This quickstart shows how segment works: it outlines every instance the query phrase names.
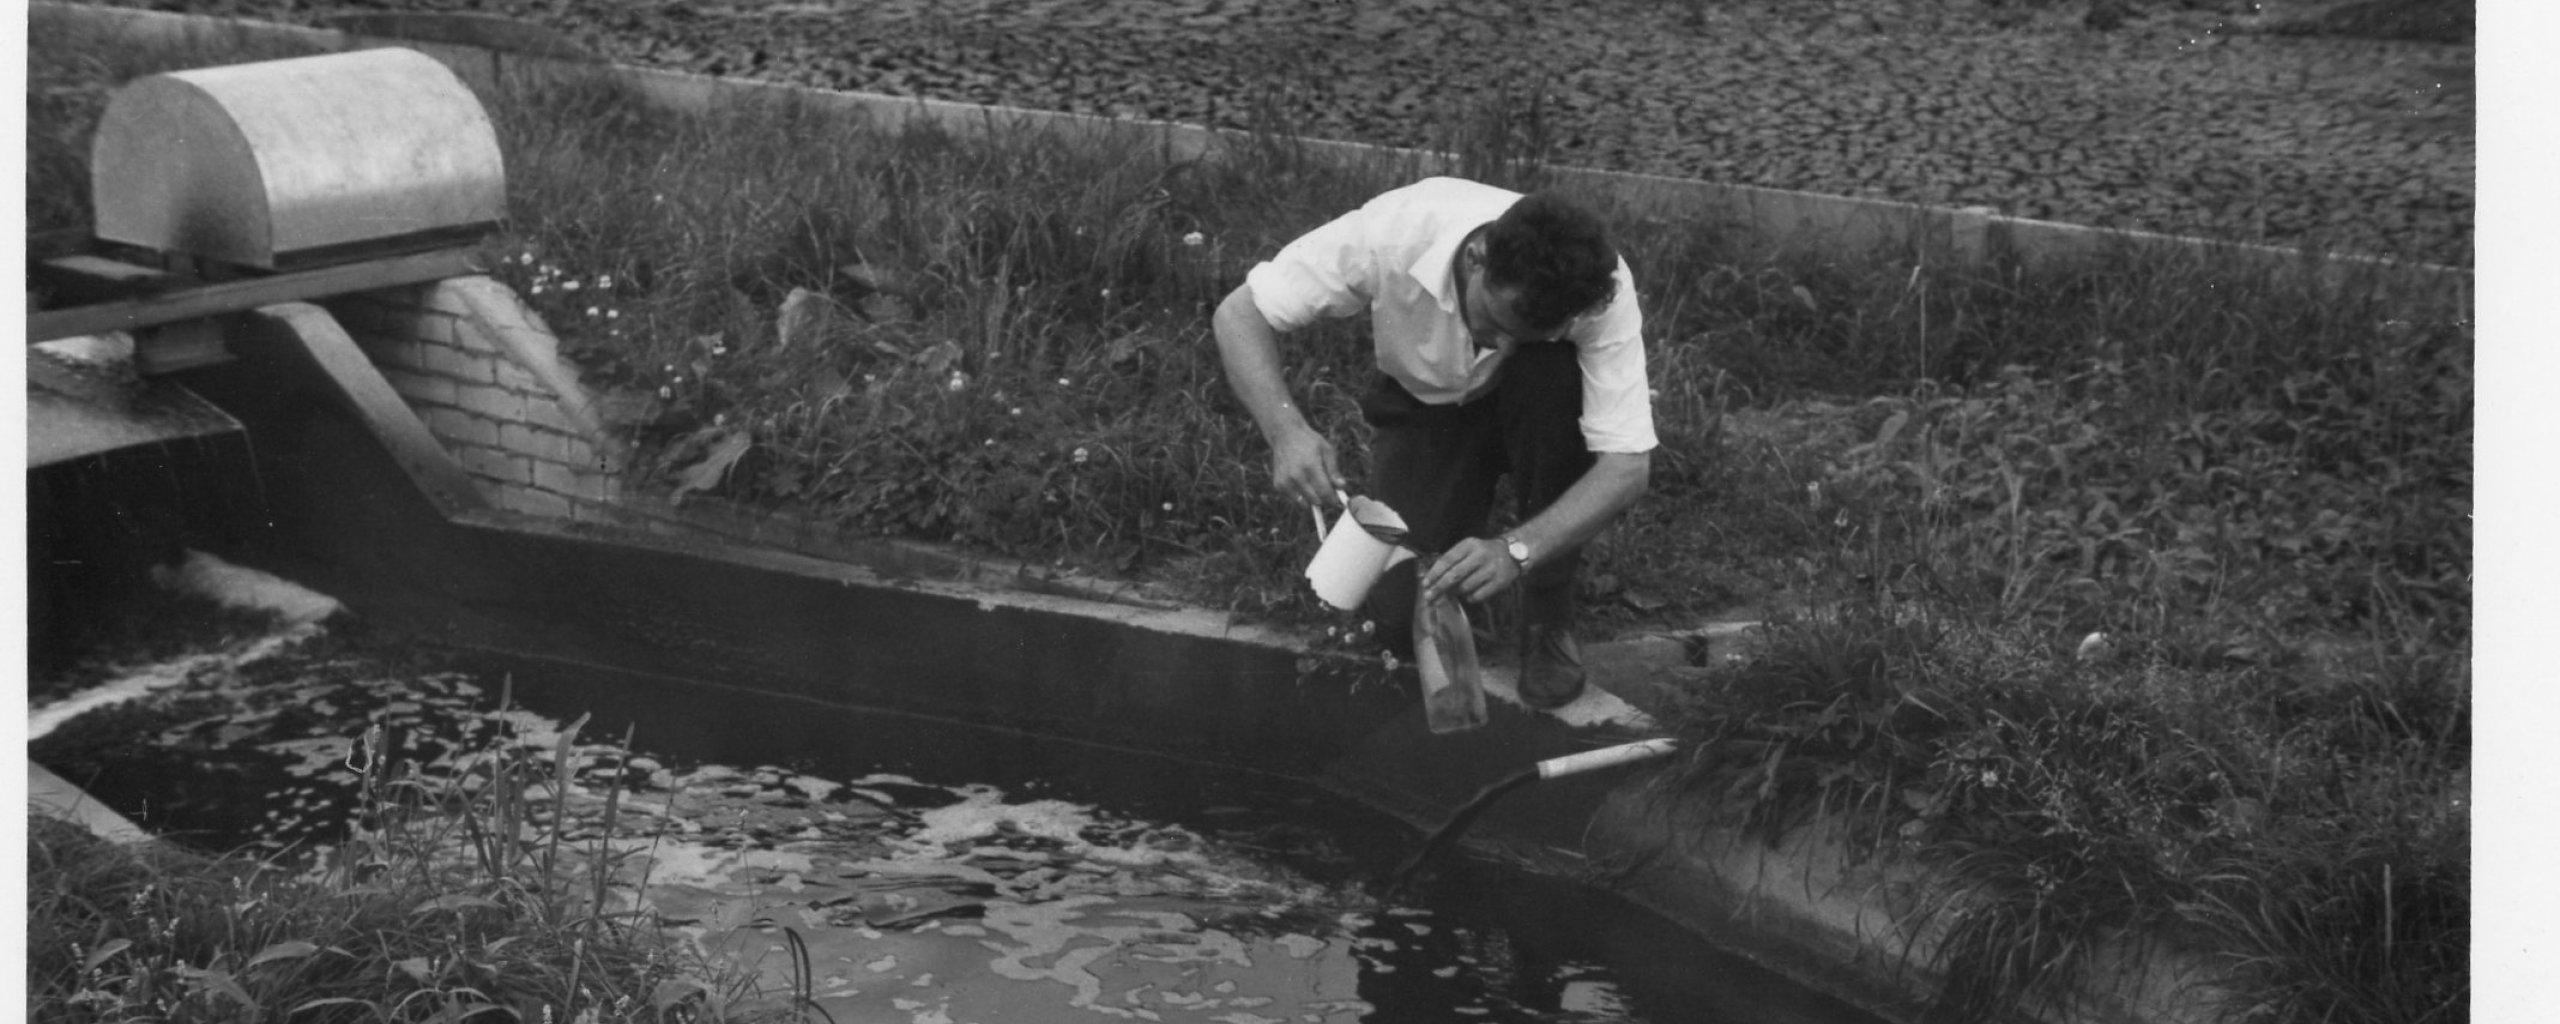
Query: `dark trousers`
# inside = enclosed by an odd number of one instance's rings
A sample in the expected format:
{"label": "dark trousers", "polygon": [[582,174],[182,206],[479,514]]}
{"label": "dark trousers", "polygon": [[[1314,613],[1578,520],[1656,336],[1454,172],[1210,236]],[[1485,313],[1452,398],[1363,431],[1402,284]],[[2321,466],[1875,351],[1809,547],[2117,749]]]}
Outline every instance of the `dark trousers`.
{"label": "dark trousers", "polygon": [[[1498,480],[1508,473],[1518,500],[1517,514],[1523,521],[1545,508],[1580,479],[1595,461],[1580,430],[1581,375],[1575,347],[1565,342],[1521,344],[1509,357],[1490,392],[1459,405],[1426,405],[1382,373],[1360,401],[1364,419],[1374,428],[1368,493],[1396,510],[1409,526],[1409,545],[1424,556],[1387,572],[1374,586],[1363,610],[1392,650],[1408,658],[1418,568],[1462,538],[1486,535]],[[1536,552],[1534,567],[1518,588],[1524,621],[1540,625],[1568,625],[1580,551]]]}

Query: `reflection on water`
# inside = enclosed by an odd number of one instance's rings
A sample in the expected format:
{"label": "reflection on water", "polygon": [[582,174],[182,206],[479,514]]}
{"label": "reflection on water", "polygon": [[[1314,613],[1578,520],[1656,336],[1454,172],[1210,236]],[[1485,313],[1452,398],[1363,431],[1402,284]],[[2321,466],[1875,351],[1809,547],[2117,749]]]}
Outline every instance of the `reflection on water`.
{"label": "reflection on water", "polygon": [[[564,749],[574,770],[562,796],[564,849],[610,849],[617,904],[653,910],[675,935],[758,968],[773,992],[802,984],[838,1024],[1115,1019],[1260,1024],[1345,1021],[1727,1021],[1859,1024],[1867,1020],[1830,999],[1786,984],[1601,891],[1474,860],[1451,863],[1420,893],[1387,895],[1376,882],[1421,839],[1412,828],[1297,782],[1014,734],[541,662],[397,652],[326,635],[156,691],[117,711],[74,718],[34,746],[37,758],[145,824],[209,845],[322,846],[346,835],[359,768],[390,763],[436,784],[481,785],[503,750],[542,764]],[[611,835],[602,826],[606,793],[617,796]]]}

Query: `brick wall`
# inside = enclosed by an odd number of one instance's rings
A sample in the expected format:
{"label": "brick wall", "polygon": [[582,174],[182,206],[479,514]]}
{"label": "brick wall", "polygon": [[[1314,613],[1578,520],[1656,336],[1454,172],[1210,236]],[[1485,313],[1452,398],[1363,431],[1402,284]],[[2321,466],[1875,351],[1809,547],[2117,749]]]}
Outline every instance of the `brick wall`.
{"label": "brick wall", "polygon": [[538,515],[587,519],[616,518],[607,511],[624,497],[621,472],[628,450],[596,412],[596,401],[558,353],[556,339],[507,287],[488,278],[474,276],[368,292],[331,301],[327,307],[431,433],[467,471],[478,492],[496,508]]}
{"label": "brick wall", "polygon": [[463,467],[473,489],[496,509],[634,529],[662,536],[711,539],[860,561],[928,562],[945,575],[951,567],[917,552],[884,552],[881,543],[846,538],[832,527],[699,496],[677,503],[622,475],[630,451],[571,365],[559,357],[557,339],[507,286],[485,277],[471,276],[332,299],[326,308],[441,448]]}

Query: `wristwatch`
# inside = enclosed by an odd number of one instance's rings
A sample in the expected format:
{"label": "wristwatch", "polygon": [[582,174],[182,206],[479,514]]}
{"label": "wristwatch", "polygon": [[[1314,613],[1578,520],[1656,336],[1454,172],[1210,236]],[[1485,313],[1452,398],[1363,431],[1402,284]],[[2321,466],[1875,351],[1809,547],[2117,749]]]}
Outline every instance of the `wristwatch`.
{"label": "wristwatch", "polygon": [[1531,554],[1527,545],[1515,535],[1506,535],[1503,539],[1508,555],[1524,573],[1529,569]]}

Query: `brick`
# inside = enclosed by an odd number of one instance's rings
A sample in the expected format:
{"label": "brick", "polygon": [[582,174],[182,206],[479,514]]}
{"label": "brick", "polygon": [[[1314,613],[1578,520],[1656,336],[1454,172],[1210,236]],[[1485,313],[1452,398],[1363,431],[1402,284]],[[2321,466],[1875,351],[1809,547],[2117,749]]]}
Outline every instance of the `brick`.
{"label": "brick", "polygon": [[500,446],[499,424],[461,409],[444,406],[429,406],[419,410],[431,433],[451,446],[459,444],[473,445],[494,449]]}
{"label": "brick", "polygon": [[570,496],[590,497],[585,487],[583,476],[572,468],[552,461],[535,461],[532,467],[534,484],[546,490]]}
{"label": "brick", "polygon": [[551,394],[551,388],[539,378],[510,359],[500,361],[497,365],[497,383],[512,390],[548,398]]}
{"label": "brick", "polygon": [[530,403],[523,395],[494,386],[462,388],[458,403],[461,407],[492,419],[507,422],[520,422],[525,421]]}
{"label": "brick", "polygon": [[590,461],[591,450],[581,439],[519,422],[501,423],[498,441],[501,446],[537,459],[573,466],[584,466]]}
{"label": "brick", "polygon": [[[551,476],[567,485],[562,492],[584,500],[610,502],[620,498],[620,479],[613,475],[587,472],[568,467],[554,467]],[[537,476],[542,475],[545,467],[553,464],[537,464]]]}
{"label": "brick", "polygon": [[410,337],[378,336],[366,350],[378,366],[394,366],[424,372],[426,368],[426,345]]}
{"label": "brick", "polygon": [[572,502],[572,518],[580,522],[619,526],[631,525],[634,519],[616,507],[607,503],[587,502]]}
{"label": "brick", "polygon": [[416,299],[422,307],[457,316],[467,316],[471,307],[458,285],[459,278],[435,281],[422,287]]}
{"label": "brick", "polygon": [[555,400],[529,401],[524,419],[528,422],[548,429],[583,438],[587,436],[586,429]]}
{"label": "brick", "polygon": [[398,333],[384,330],[378,326],[342,323],[351,337],[370,360],[378,366],[395,366],[407,369],[416,369],[422,366],[422,348],[415,340]]}
{"label": "brick", "polygon": [[501,508],[523,513],[558,518],[572,518],[573,505],[569,498],[539,490],[516,487],[497,488],[495,503]]}
{"label": "brick", "polygon": [[532,480],[532,464],[530,460],[499,449],[467,445],[456,450],[458,457],[468,471],[475,475],[511,484],[530,484]]}
{"label": "brick", "polygon": [[425,403],[451,407],[456,404],[459,391],[459,383],[449,378],[416,372],[394,366],[379,367],[383,376],[395,391],[414,404]]}
{"label": "brick", "polygon": [[482,384],[493,384],[496,378],[494,358],[469,352],[448,345],[428,344],[422,348],[421,368],[468,382]]}
{"label": "brick", "polygon": [[469,348],[462,337],[466,332],[458,331],[454,318],[440,313],[426,312],[414,315],[406,326],[404,333],[417,340],[428,344]]}

